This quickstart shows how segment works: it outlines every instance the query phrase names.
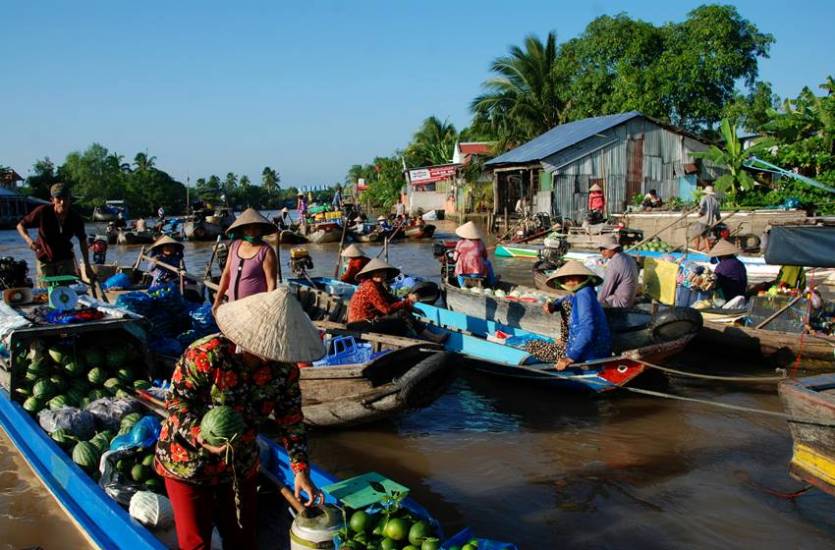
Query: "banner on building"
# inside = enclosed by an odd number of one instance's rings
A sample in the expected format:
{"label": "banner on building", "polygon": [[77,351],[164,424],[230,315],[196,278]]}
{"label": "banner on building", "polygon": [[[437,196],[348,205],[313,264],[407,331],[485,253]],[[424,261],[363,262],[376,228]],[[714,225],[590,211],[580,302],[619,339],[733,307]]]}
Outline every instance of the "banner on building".
{"label": "banner on building", "polygon": [[450,164],[410,170],[409,173],[409,180],[412,185],[424,185],[438,181],[449,179],[453,178],[459,165],[455,164]]}

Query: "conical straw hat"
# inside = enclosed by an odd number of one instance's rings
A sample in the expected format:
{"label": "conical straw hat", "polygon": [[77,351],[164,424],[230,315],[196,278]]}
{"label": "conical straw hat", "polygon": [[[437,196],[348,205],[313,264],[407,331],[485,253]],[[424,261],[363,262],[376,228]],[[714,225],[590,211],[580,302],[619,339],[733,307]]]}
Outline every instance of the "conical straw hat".
{"label": "conical straw hat", "polygon": [[162,246],[169,245],[175,245],[181,248],[184,248],[184,245],[180,242],[177,241],[170,236],[164,235],[155,241],[152,245],[148,250],[150,251]]}
{"label": "conical straw hat", "polygon": [[381,215],[377,217],[377,221],[385,221],[388,219],[385,216]]}
{"label": "conical straw hat", "polygon": [[708,253],[708,256],[713,257],[727,256],[732,255],[736,255],[740,253],[739,249],[734,245],[728,241],[724,239],[720,239],[713,247]]}
{"label": "conical straw hat", "polygon": [[265,359],[281,362],[308,362],[320,359],[325,353],[318,331],[304,312],[299,302],[290,292],[286,286],[279,286],[275,291],[257,294],[222,305],[217,311],[216,318],[217,325],[226,337],[246,351]]}
{"label": "conical straw hat", "polygon": [[589,191],[602,191],[602,189],[600,185],[596,183],[589,188]]}
{"label": "conical straw hat", "polygon": [[709,185],[704,188],[704,194],[709,195],[713,195],[715,194],[714,187],[710,185]]}
{"label": "conical straw hat", "polygon": [[277,228],[275,225],[253,208],[247,208],[230,226],[226,231],[227,235],[241,229],[242,227],[250,225],[256,225],[260,228],[262,235],[268,235],[277,232]]}
{"label": "conical straw hat", "polygon": [[351,258],[364,257],[368,257],[368,255],[362,248],[355,244],[351,244],[342,251],[341,254],[342,257]]}
{"label": "conical straw hat", "polygon": [[368,262],[368,263],[356,276],[357,281],[367,278],[374,272],[382,270],[386,270],[389,272],[387,278],[392,278],[396,276],[400,273],[399,269],[379,259],[375,258]]}
{"label": "conical straw hat", "polygon": [[455,232],[459,237],[467,239],[481,239],[483,238],[481,234],[476,225],[472,221],[468,221],[468,222],[461,226],[456,228]]}
{"label": "conical straw hat", "polygon": [[286,207],[283,207],[281,211],[283,213],[288,213],[289,211],[290,210]]}
{"label": "conical straw hat", "polygon": [[602,283],[602,279],[596,274],[581,263],[575,260],[569,260],[553,274],[546,279],[546,284],[551,287],[554,287],[563,277],[572,276],[584,276],[588,277],[592,280],[592,284],[596,286]]}

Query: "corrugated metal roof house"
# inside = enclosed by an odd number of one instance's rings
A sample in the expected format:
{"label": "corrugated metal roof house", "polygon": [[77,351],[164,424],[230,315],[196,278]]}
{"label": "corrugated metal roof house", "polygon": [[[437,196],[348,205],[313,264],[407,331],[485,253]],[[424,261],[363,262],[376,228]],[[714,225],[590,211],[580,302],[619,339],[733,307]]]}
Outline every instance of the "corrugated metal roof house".
{"label": "corrugated metal roof house", "polygon": [[493,170],[495,212],[500,213],[506,209],[511,212],[520,196],[525,196],[535,212],[546,212],[580,220],[585,215],[589,185],[597,183],[604,188],[608,213],[623,212],[634,196],[655,188],[665,200],[675,196],[688,199],[698,180],[710,181],[715,179],[715,170],[705,166],[691,154],[708,149],[708,145],[686,131],[672,127],[635,111],[580,120],[558,126],[526,143],[487,162],[486,167]]}

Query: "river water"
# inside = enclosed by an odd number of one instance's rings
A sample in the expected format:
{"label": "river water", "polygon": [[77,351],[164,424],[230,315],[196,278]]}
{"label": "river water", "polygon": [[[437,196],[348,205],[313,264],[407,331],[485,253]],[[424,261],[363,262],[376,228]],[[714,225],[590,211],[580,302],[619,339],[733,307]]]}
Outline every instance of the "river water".
{"label": "river water", "polygon": [[[623,392],[602,397],[574,395],[483,377],[465,369],[462,375],[434,405],[393,420],[345,431],[311,433],[312,460],[341,477],[375,470],[410,487],[412,494],[441,520],[449,534],[467,525],[483,536],[515,542],[523,549],[547,549],[561,546],[619,548],[721,547],[726,548],[832,548],[835,531],[835,499],[814,490],[792,501],[774,495],[803,487],[787,475],[792,443],[785,422],[773,418]],[[0,431],[0,549],[40,545],[51,549],[84,547],[83,539]],[[689,379],[653,379],[650,375],[644,383],[670,393],[770,410],[781,410],[774,385],[744,386]],[[702,372],[769,375],[763,366],[724,359],[720,350],[695,349],[675,358],[674,366]],[[437,277],[438,265],[431,255],[431,243],[402,242],[390,246],[390,262],[417,276]],[[507,279],[531,285],[529,266],[522,260],[496,260],[496,270]],[[315,274],[333,274],[337,245],[308,246],[316,265]],[[211,252],[211,243],[188,243],[186,260],[189,269],[200,272]],[[0,231],[0,254],[32,259],[13,231]],[[133,263],[139,248],[111,246],[107,259]]]}

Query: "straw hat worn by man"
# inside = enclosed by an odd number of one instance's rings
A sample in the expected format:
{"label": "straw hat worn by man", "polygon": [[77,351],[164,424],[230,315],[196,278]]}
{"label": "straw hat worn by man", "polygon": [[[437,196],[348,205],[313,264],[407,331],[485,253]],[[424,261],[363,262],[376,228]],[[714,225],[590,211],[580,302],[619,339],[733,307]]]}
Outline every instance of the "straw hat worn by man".
{"label": "straw hat worn by man", "polygon": [[635,301],[638,282],[639,272],[635,259],[623,252],[617,237],[613,234],[602,235],[598,247],[602,256],[607,260],[604,282],[598,292],[598,301],[605,307],[629,308],[633,306]]}
{"label": "straw hat worn by man", "polygon": [[745,296],[745,292],[747,287],[747,272],[744,264],[736,257],[739,251],[731,242],[721,238],[707,254],[713,258],[718,258],[718,264],[714,271],[717,278],[716,286],[718,290],[727,303],[738,296]]}
{"label": "straw hat worn by man", "polygon": [[[271,292],[258,294],[222,305],[217,312],[216,319],[221,332],[198,340],[188,347],[177,363],[165,404],[168,414],[162,425],[156,450],[155,469],[164,479],[173,509],[179,548],[210,548],[213,526],[217,526],[225,548],[256,548],[258,448],[256,436],[269,422],[274,425],[289,456],[297,498],[302,490],[310,496],[306,504],[310,505],[321,496],[309,478],[308,450],[304,424],[297,362],[319,360],[325,353],[318,331],[285,286]],[[210,409],[222,405],[229,406],[241,415],[246,426],[244,433],[229,445],[210,445],[204,439],[200,426],[202,418]],[[238,486],[240,517],[238,522],[234,480]]]}
{"label": "straw hat worn by man", "polygon": [[713,186],[705,186],[704,195],[700,201],[699,210],[700,222],[709,227],[715,225],[720,219],[721,215],[719,202],[715,195],[715,192]]}
{"label": "straw hat worn by man", "polygon": [[[56,183],[50,187],[51,203],[37,207],[21,219],[16,228],[20,235],[36,256],[36,269],[39,286],[44,286],[43,277],[78,274],[72,241],[73,236],[78,239],[85,271],[88,277],[93,278],[94,274],[90,267],[87,238],[83,220],[79,214],[72,209],[72,198],[69,186],[64,183]],[[38,228],[37,237],[34,241],[27,232],[32,228]]]}

